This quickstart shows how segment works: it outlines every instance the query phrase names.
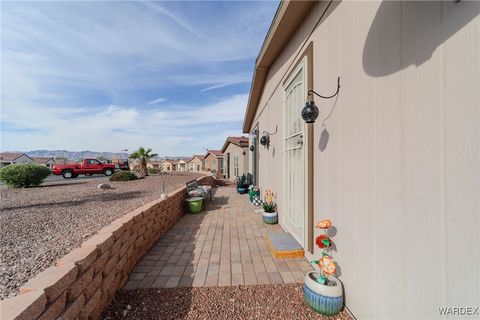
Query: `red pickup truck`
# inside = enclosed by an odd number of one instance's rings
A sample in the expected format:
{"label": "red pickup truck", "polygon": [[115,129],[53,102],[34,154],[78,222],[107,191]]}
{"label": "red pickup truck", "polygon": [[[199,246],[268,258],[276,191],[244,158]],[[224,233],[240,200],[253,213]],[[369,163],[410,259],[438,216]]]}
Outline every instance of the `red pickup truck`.
{"label": "red pickup truck", "polygon": [[84,159],[82,163],[76,164],[77,163],[69,164],[54,164],[52,167],[52,173],[56,175],[62,175],[66,179],[75,178],[82,174],[86,175],[99,174],[103,174],[106,176],[111,176],[119,166],[115,164],[106,164],[96,159]]}

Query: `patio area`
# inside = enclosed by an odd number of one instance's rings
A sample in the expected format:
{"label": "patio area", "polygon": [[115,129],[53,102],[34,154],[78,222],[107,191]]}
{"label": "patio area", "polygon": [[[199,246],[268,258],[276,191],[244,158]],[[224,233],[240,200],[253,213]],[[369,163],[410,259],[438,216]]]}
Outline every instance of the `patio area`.
{"label": "patio area", "polygon": [[276,259],[270,253],[265,240],[265,235],[272,231],[283,231],[279,225],[267,225],[262,222],[261,214],[253,212],[256,208],[249,204],[247,195],[239,195],[233,187],[220,187],[215,190],[214,200],[209,203],[206,211],[199,214],[185,214],[166,235],[161,238],[147,255],[134,268],[123,290],[157,288],[205,287],[270,284],[282,284],[303,283],[305,272],[313,269],[304,258],[286,259]]}

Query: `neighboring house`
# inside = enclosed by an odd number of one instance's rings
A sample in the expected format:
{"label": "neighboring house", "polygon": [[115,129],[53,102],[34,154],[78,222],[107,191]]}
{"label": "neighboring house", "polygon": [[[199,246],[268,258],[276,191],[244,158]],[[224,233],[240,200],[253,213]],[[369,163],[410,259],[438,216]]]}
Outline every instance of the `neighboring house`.
{"label": "neighboring house", "polygon": [[[336,246],[333,255],[341,270],[340,278],[345,287],[346,305],[355,317],[386,319],[439,318],[439,308],[446,306],[477,306],[480,299],[480,219],[480,89],[480,1],[382,1],[357,1],[326,2],[282,1],[257,59],[243,126],[244,133],[250,133],[254,150],[251,154],[250,169],[263,192],[268,188],[277,193],[280,225],[294,236],[305,249],[306,258],[310,261],[322,255],[314,240],[319,231],[313,227],[321,219],[331,219],[336,228],[333,240]],[[306,124],[301,115],[306,102],[313,99],[320,113],[314,124]],[[339,94],[329,100],[307,95],[309,89],[327,97],[337,91],[337,77],[341,77]],[[271,133],[269,148],[258,143],[265,131]]]}
{"label": "neighboring house", "polygon": [[203,155],[193,155],[192,158],[189,159],[187,163],[187,167],[188,171],[198,172],[203,171],[204,171],[204,160],[205,156]]}
{"label": "neighboring house", "polygon": [[221,152],[223,153],[224,161],[224,168],[225,178],[234,181],[236,177],[248,174],[248,156],[249,138],[242,136],[240,137],[228,137],[225,142],[222,148]]}
{"label": "neighboring house", "polygon": [[35,163],[43,165],[49,168],[51,168],[52,165],[55,164],[55,160],[51,157],[30,157]]}
{"label": "neighboring house", "polygon": [[179,159],[177,160],[176,169],[177,171],[181,171],[185,172],[186,170],[186,161],[183,159]]}
{"label": "neighboring house", "polygon": [[0,167],[3,167],[10,164],[21,163],[34,163],[34,160],[30,157],[24,153],[4,152],[5,153],[0,153]]}
{"label": "neighboring house", "polygon": [[205,171],[212,172],[216,178],[224,178],[223,153],[219,150],[210,150],[206,153],[204,161],[205,167]]}
{"label": "neighboring house", "polygon": [[178,161],[174,160],[167,159],[162,162],[162,171],[167,172],[176,171],[176,168],[177,162]]}
{"label": "neighboring house", "polygon": [[147,163],[147,168],[154,168],[158,169],[162,168],[162,164],[163,160],[148,160]]}

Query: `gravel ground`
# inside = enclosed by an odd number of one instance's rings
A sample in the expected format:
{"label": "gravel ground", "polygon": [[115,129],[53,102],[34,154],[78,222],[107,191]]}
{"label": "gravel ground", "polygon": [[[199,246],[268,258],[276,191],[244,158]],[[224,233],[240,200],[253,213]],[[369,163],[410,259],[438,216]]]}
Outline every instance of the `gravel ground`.
{"label": "gravel ground", "polygon": [[111,303],[103,313],[100,319],[141,319],[145,320],[152,319],[252,319],[350,319],[352,318],[344,311],[335,317],[323,317],[310,309],[304,302],[302,286],[298,284],[290,285],[267,285],[220,287],[161,289],[120,290]]}
{"label": "gravel ground", "polygon": [[[40,187],[24,189],[12,189],[0,188],[0,226],[1,230],[0,245],[0,300],[16,295],[20,286],[33,276],[50,266],[58,259],[62,257],[112,221],[140,206],[159,198],[161,193],[162,177],[158,176],[150,176],[140,180],[125,182],[108,182],[108,178],[77,180],[73,179],[60,182],[49,182]],[[186,182],[201,175],[192,173],[176,173],[166,176],[166,192],[172,191],[179,187],[184,186]],[[96,185],[106,182],[116,189],[103,191],[98,189]]]}

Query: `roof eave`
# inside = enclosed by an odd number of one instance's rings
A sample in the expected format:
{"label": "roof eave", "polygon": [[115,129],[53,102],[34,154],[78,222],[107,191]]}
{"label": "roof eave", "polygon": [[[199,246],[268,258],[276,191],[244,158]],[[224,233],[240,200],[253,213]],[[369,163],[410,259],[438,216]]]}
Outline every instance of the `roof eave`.
{"label": "roof eave", "polygon": [[309,12],[312,6],[317,3],[314,1],[305,1],[283,0],[280,4],[267,36],[265,39],[256,62],[246,110],[243,125],[243,133],[250,133],[254,118],[263,90],[264,86],[270,67],[284,48],[301,23]]}

